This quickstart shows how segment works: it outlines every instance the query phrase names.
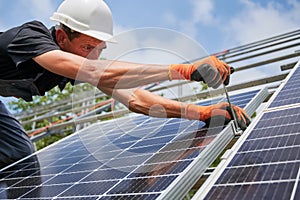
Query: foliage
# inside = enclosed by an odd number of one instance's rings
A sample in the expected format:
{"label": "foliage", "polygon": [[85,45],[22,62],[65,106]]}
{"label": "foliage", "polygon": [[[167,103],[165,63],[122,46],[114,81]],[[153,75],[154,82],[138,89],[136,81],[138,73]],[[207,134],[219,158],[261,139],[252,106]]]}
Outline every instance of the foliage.
{"label": "foliage", "polygon": [[49,105],[53,103],[64,99],[70,96],[71,93],[72,95],[73,89],[72,84],[68,83],[62,92],[58,87],[54,87],[54,88],[47,92],[46,92],[45,96],[35,96],[33,97],[33,101],[29,102],[24,101],[26,100],[20,99],[17,101],[15,101],[9,102],[9,107],[10,109],[15,111],[18,113],[26,111],[30,111],[36,107],[41,106]]}
{"label": "foliage", "polygon": [[206,83],[202,82],[201,83],[202,87],[201,91],[209,90],[208,89],[208,85]]}
{"label": "foliage", "polygon": [[[45,110],[45,114],[49,114],[50,111],[54,113],[62,110],[51,110],[47,111],[47,109],[54,104],[59,104],[59,102],[66,101],[68,102],[72,100],[72,98],[80,98],[87,97],[83,94],[90,93],[95,93],[96,88],[86,83],[76,84],[78,85],[72,86],[69,82],[63,91],[56,87],[46,93],[45,96],[34,96],[32,102],[27,102],[21,99],[14,101],[10,102],[9,105],[10,109],[18,113],[25,115],[25,113],[32,113],[34,114]],[[35,115],[32,115],[27,117],[22,121],[33,120],[34,122],[24,125],[24,129],[30,132],[33,128],[36,129],[42,128],[65,118],[67,116],[58,115],[60,116],[51,115],[46,119],[34,120]],[[71,133],[70,129],[57,134],[52,134],[41,139],[35,143],[38,150],[62,138]],[[101,98],[95,98],[95,104],[108,98],[107,97]]]}
{"label": "foliage", "polygon": [[50,135],[45,137],[41,139],[35,143],[37,151],[38,150],[39,150],[59,140],[63,138],[64,136],[65,135],[57,134],[52,134],[54,135]]}

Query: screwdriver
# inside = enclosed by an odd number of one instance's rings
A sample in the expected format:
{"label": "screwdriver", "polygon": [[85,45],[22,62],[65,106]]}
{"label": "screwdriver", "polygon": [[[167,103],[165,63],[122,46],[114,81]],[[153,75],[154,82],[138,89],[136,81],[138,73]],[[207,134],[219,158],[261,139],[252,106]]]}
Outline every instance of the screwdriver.
{"label": "screwdriver", "polygon": [[[239,126],[238,123],[235,111],[234,110],[231,102],[230,97],[229,95],[226,87],[224,83],[223,85],[222,83],[224,91],[228,102],[229,104],[230,110],[232,114],[233,119],[234,123],[233,121],[235,127],[234,128],[235,134],[240,134],[242,131]],[[230,67],[230,72],[231,74],[234,73],[235,69],[232,67]]]}
{"label": "screwdriver", "polygon": [[234,123],[235,128],[234,126],[235,135],[236,134],[241,134],[242,130],[240,128],[238,124],[236,115],[232,105],[231,102],[226,86],[223,83],[222,86],[223,84],[223,89],[224,89],[227,100],[229,104],[229,105],[232,115]]}

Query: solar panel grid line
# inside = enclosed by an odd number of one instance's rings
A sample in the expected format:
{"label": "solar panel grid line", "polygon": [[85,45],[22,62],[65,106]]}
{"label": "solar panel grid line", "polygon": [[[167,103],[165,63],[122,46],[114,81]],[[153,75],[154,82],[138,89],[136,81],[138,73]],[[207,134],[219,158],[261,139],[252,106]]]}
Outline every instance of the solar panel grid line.
{"label": "solar panel grid line", "polygon": [[[199,178],[205,171],[207,167],[208,166],[214,161],[215,157],[219,155],[220,151],[220,149],[223,149],[234,136],[231,127],[228,126],[228,127],[223,130],[213,141],[208,145],[212,148],[206,148],[203,153],[202,151],[203,156],[199,155],[198,158],[193,161],[193,164],[189,165],[185,170],[185,172],[181,173],[181,181],[174,182],[170,185],[169,189],[164,192],[158,199],[158,200],[165,199],[178,199],[178,197],[180,197],[184,196],[185,192],[182,191],[187,191],[192,187],[191,183],[195,183]],[[208,151],[210,156],[204,156]]]}
{"label": "solar panel grid line", "polygon": [[142,193],[136,193],[135,195],[129,194],[121,194],[111,195],[107,195],[100,197],[101,198],[97,200],[151,200],[156,199],[156,197],[160,195],[159,194],[158,192],[150,192],[146,194]]}
{"label": "solar panel grid line", "polygon": [[295,182],[295,184],[293,188],[293,191],[292,191],[290,200],[291,200],[295,199],[296,195],[296,193],[298,185],[300,178],[300,165],[299,167],[297,175],[297,178]]}
{"label": "solar panel grid line", "polygon": [[228,166],[228,169],[237,169],[245,167],[251,168],[252,167],[263,167],[275,165],[292,164],[298,164],[300,161],[300,160],[291,160],[289,161],[279,161],[271,163],[264,163],[252,164],[248,164],[241,166]]}
{"label": "solar panel grid line", "polygon": [[138,168],[129,175],[128,178],[145,177],[156,177],[164,175],[176,175],[181,172],[182,167],[185,167],[189,165],[192,160],[193,159],[186,160],[176,161],[161,163],[159,163],[160,165],[167,166],[167,167],[173,164],[177,164],[176,165],[173,169],[174,170],[170,170],[167,168],[161,167],[160,174],[155,174],[151,171],[149,171],[157,168],[157,164],[152,164],[147,165],[143,166],[147,169],[147,167],[150,168],[148,173],[142,173],[141,169]]}
{"label": "solar panel grid line", "polygon": [[[297,149],[299,149],[300,146],[298,145],[294,145],[296,146],[286,146],[288,147],[282,146],[277,148],[261,149],[250,151],[243,152],[239,152],[236,154],[237,158],[237,160],[239,156],[248,155],[246,154],[250,155],[248,154],[256,155],[262,152],[266,152],[263,154],[268,155],[269,153],[270,157],[274,151],[278,151],[276,152],[279,153],[284,150]],[[267,158],[270,159],[271,159],[271,157]]]}
{"label": "solar panel grid line", "polygon": [[[256,160],[255,164],[259,162],[275,162],[277,158],[279,162],[280,161],[283,161],[281,160],[288,161],[294,159],[298,157],[298,152],[300,151],[300,147],[298,146],[294,147],[280,148],[276,149],[276,148],[268,150],[262,151],[252,151],[254,152],[236,154],[236,157],[234,161],[236,162],[235,165],[246,165],[244,164],[250,161],[248,159],[260,158],[260,160]],[[286,153],[290,153],[289,157],[280,157],[284,152]],[[246,155],[247,155],[247,157],[243,156]],[[276,158],[274,157],[275,155],[276,157]],[[242,160],[245,159],[247,160]]]}
{"label": "solar panel grid line", "polygon": [[[264,110],[260,116],[269,114],[271,116],[275,113],[279,113],[279,116],[282,112],[280,111],[283,110],[286,114],[291,116],[280,118],[278,119],[280,120],[267,121],[267,123],[263,123],[262,129],[265,127],[272,127],[272,124],[278,124],[279,122],[279,126],[285,126],[286,124],[293,125],[298,124],[297,121],[299,122],[299,117],[297,120],[297,115],[293,115],[293,113],[298,112],[299,114],[299,109],[295,106],[299,106],[298,102],[297,104],[287,105],[279,105],[278,107],[274,108],[268,108]],[[286,85],[289,84],[291,79],[296,79],[291,75],[293,75],[296,70],[297,72],[297,68],[294,68],[290,75],[288,77],[284,84],[281,85],[279,89],[274,93],[276,94],[272,97],[274,101],[279,94],[282,94],[278,91],[283,91],[283,88],[286,88]],[[205,195],[210,191],[206,190],[206,194],[201,196],[200,191],[195,195],[195,198],[199,198],[204,199]],[[205,186],[208,188],[213,186],[214,184],[213,188],[217,188],[215,184],[216,180],[214,180],[212,184],[211,183],[209,187]],[[289,147],[282,147],[276,148],[280,150],[284,149],[288,150],[292,149],[288,146]],[[294,159],[299,160],[298,157],[299,153],[294,153],[293,158]],[[227,163],[222,165],[224,170],[225,166],[229,166],[228,168],[230,168],[229,162],[229,160]],[[287,140],[283,140],[279,142],[283,143],[280,145],[286,145]],[[284,154],[280,153],[280,155],[279,159],[283,159],[284,155]],[[221,176],[222,173],[220,173],[213,179],[216,179]],[[298,146],[297,144],[292,147],[295,148],[299,148],[299,144]],[[240,147],[244,142],[245,141],[240,141]],[[269,115],[268,117],[265,117],[265,119],[269,119]],[[236,153],[237,157],[240,153]],[[288,157],[290,157],[290,153],[288,153]],[[273,102],[270,99],[271,103],[270,102],[269,105]],[[234,162],[233,159],[228,159]],[[259,126],[259,122],[258,121],[257,126]],[[232,158],[234,154],[232,154],[231,158]],[[285,159],[289,161],[289,158]],[[268,160],[272,161],[272,158]],[[299,152],[299,150],[295,151]],[[269,123],[270,125],[267,124]],[[297,169],[299,168],[298,166]]]}
{"label": "solar panel grid line", "polygon": [[199,189],[192,199],[194,200],[204,199],[207,194],[216,182],[218,177],[220,177],[223,172],[225,169],[225,168],[230,162],[239,149],[239,145],[240,146],[244,143],[248,136],[248,135],[255,126],[256,122],[259,121],[263,114],[261,111],[256,117],[248,127],[247,129],[240,137],[230,150],[230,153],[226,159],[222,159],[221,161],[213,172],[203,184]]}
{"label": "solar panel grid line", "polygon": [[[85,130],[89,132],[88,137],[84,138],[83,135],[76,134],[67,138],[53,147],[48,149],[48,151],[52,150],[53,154],[48,155],[49,152],[40,151],[39,155],[45,159],[41,163],[45,164],[41,168],[41,175],[35,177],[44,179],[41,184],[31,187],[23,187],[28,190],[19,198],[33,198],[42,190],[40,199],[47,199],[51,192],[43,191],[48,188],[52,193],[53,198],[62,199],[78,198],[82,196],[108,199],[116,195],[125,199],[146,198],[152,199],[157,198],[157,194],[165,190],[178,176],[199,154],[202,147],[198,149],[193,145],[185,150],[183,149],[176,152],[175,148],[166,148],[172,151],[159,150],[155,159],[147,159],[139,161],[139,165],[128,165],[132,167],[128,174],[125,169],[119,166],[115,169],[120,171],[119,175],[111,175],[109,166],[105,166],[108,160],[104,159],[105,162],[98,163],[97,159],[93,158],[93,153],[97,152],[97,148],[89,149],[85,146],[94,142],[90,138],[96,126],[93,125]],[[188,127],[180,129],[180,134],[176,134],[172,137],[168,138],[158,134],[153,136],[148,131],[142,141],[146,140],[146,144],[154,140],[163,138],[170,139],[166,146],[176,143],[178,144],[191,141],[191,136],[194,128],[186,125],[193,123],[197,124],[196,129],[204,125],[198,122],[189,122],[179,119],[169,119],[166,123],[172,124],[183,123],[183,127]],[[147,174],[143,176],[135,175],[140,164],[151,168],[158,163],[163,163],[160,161],[164,161],[166,165],[171,165],[172,169],[160,170],[161,174]],[[123,133],[119,134],[112,131],[107,136],[113,141],[118,141],[117,145],[129,143],[122,140],[123,136],[128,138],[135,137],[135,134],[129,137]],[[128,182],[129,184],[134,183],[139,187],[136,189],[132,188],[128,191],[124,193],[124,185],[118,185],[121,179]],[[143,124],[147,128],[146,118],[133,117],[133,121],[140,125]],[[90,189],[91,185],[104,185],[107,189],[102,191]],[[215,137],[213,134],[211,136],[201,135],[196,137],[195,141],[200,141]],[[140,138],[135,138],[131,146],[133,150],[139,150],[139,145],[136,145]],[[157,181],[152,187],[143,185],[148,181]],[[115,149],[103,148],[104,152],[117,152]],[[174,155],[173,160],[166,159],[167,153]],[[106,176],[106,180],[98,180],[97,176],[101,177]],[[59,185],[63,186],[58,190],[52,191]],[[104,130],[110,131],[109,126],[104,126]],[[114,127],[118,133],[120,127]],[[58,155],[58,159],[54,159],[54,155]],[[31,176],[25,178],[30,179],[35,178]],[[189,154],[181,155],[185,151]],[[15,186],[23,185],[19,182]],[[142,128],[134,130],[147,130]],[[131,158],[124,154],[125,158]],[[73,175],[79,175],[75,179]],[[130,131],[135,129],[125,129]],[[99,141],[102,137],[97,137]],[[13,189],[20,187],[10,187]],[[152,122],[156,120],[151,118]],[[151,148],[151,145],[146,146]],[[80,189],[81,187],[86,189]]]}
{"label": "solar panel grid line", "polygon": [[[236,167],[236,168],[232,167],[226,168],[223,173],[215,184],[214,186],[234,184],[234,185],[241,184],[245,184],[251,182],[279,181],[284,180],[291,180],[295,181],[296,176],[299,165],[299,161],[295,162],[277,163],[270,163],[263,165],[256,164],[251,166]],[[289,172],[291,174],[286,175],[285,172]]]}
{"label": "solar panel grid line", "polygon": [[293,183],[297,180],[299,179],[285,179],[283,180],[276,180],[260,181],[254,181],[242,183],[241,182],[235,183],[218,184],[214,185],[215,187],[219,187],[234,186],[238,186],[251,185],[255,184],[256,185],[262,184],[277,183],[289,183],[293,182]]}
{"label": "solar panel grid line", "polygon": [[[245,146],[249,143],[256,141],[260,142],[265,140],[268,139],[274,139],[278,138],[291,139],[288,137],[292,137],[297,136],[298,132],[300,129],[298,125],[300,124],[300,123],[295,121],[300,119],[300,114],[297,115],[293,117],[294,116],[292,116],[287,119],[284,116],[274,121],[279,123],[278,120],[279,120],[283,121],[281,123],[276,125],[275,129],[274,122],[267,126],[263,127],[254,128],[253,130],[253,134],[248,138],[246,143],[242,145]],[[257,124],[259,125],[263,123],[267,124],[268,122],[262,120]],[[294,140],[295,144],[300,142],[298,140]],[[287,121],[285,120],[290,120],[290,122],[285,122]],[[295,108],[299,108],[300,106],[299,106]],[[241,148],[244,149],[244,147]],[[260,133],[262,134],[257,134]]]}
{"label": "solar panel grid line", "polygon": [[[149,158],[142,163],[140,164],[144,166],[145,166],[148,161],[152,159],[152,158],[150,155]],[[123,178],[125,179],[130,179],[130,176],[137,171],[134,171],[130,173],[125,177]],[[109,190],[105,193],[108,194],[109,194],[110,190]],[[112,191],[114,188],[111,188]],[[182,131],[183,132],[185,129],[182,130]],[[121,179],[120,182],[122,181]],[[194,121],[193,123],[195,123]],[[186,129],[188,129],[187,127]],[[157,177],[156,175],[155,177]]]}
{"label": "solar panel grid line", "polygon": [[[39,152],[34,152],[33,154],[25,157],[13,163],[12,164],[0,169],[0,173],[12,167],[13,166],[18,164],[24,161],[25,159],[26,161],[29,157],[33,157],[32,156],[37,154]],[[42,150],[45,150],[52,147],[53,146],[57,144],[52,144],[50,145],[49,145]],[[61,142],[63,142],[64,139],[68,139],[67,138],[63,138]]]}
{"label": "solar panel grid line", "polygon": [[[130,146],[125,149],[124,151],[126,151],[126,150],[131,148],[135,143],[139,143],[137,142],[141,141],[146,137],[153,132],[155,132],[156,129],[158,129],[158,127],[154,128],[151,127],[147,129],[144,129],[144,131],[151,130],[148,134],[142,137],[138,140],[136,140],[134,144]],[[113,142],[119,143],[118,142],[118,140],[121,144],[122,142],[122,137],[124,137],[124,134],[126,138],[126,135],[130,135],[131,132],[130,131],[127,133],[122,134],[119,138],[116,138]],[[141,130],[140,128],[140,131],[143,131],[143,129]],[[134,132],[136,129],[133,129]]]}
{"label": "solar panel grid line", "polygon": [[[280,183],[267,183],[263,184],[251,185],[236,186],[236,188],[230,189],[232,188],[225,187],[223,191],[226,190],[228,194],[224,197],[225,196],[218,196],[217,198],[213,197],[211,198],[216,199],[242,199],[240,198],[247,199],[286,199],[286,193],[289,193],[292,188],[292,184],[289,182],[282,182]],[[268,193],[266,192],[271,190],[275,191],[277,192],[272,193]],[[250,190],[250,191],[254,190],[253,191],[252,193],[247,192]],[[288,188],[286,189],[281,189],[283,188]]]}
{"label": "solar panel grid line", "polygon": [[[291,145],[287,145],[285,146],[281,145],[277,147],[275,146],[276,144],[270,147],[257,149],[253,147],[251,148],[253,149],[247,150],[242,150],[238,153],[236,154],[238,155],[240,154],[255,153],[263,151],[271,151],[275,149],[277,150],[289,148],[293,147],[297,147],[296,148],[300,146],[299,144]],[[268,142],[266,139],[265,142]],[[271,140],[270,142],[272,142]]]}
{"label": "solar panel grid line", "polygon": [[[212,199],[220,199],[224,200],[235,199],[289,199],[290,195],[289,195],[293,188],[293,182],[285,181],[281,181],[279,182],[265,182],[246,184],[238,185],[234,185],[220,186],[216,187],[221,192],[217,193],[216,193],[212,196],[209,197]],[[276,191],[274,192],[268,192],[270,191]],[[225,194],[221,196],[220,194]],[[248,192],[251,191],[253,192]]]}
{"label": "solar panel grid line", "polygon": [[[58,144],[62,144],[63,143],[67,140],[69,140],[69,139],[74,137],[74,135],[69,135],[71,136],[68,136],[60,140],[59,143],[56,143],[49,145],[41,150],[37,152],[33,153],[35,154],[40,153],[44,151],[46,151],[50,148],[54,148],[55,150],[55,146],[58,146]],[[79,133],[86,131],[84,130],[89,129],[92,127],[88,127],[84,128],[78,131],[77,134],[81,134]],[[73,140],[75,141],[69,141],[67,145],[72,146],[72,148],[73,148],[72,144],[77,142],[77,140]],[[103,125],[108,125],[108,122],[104,122]],[[27,158],[25,158],[19,161],[20,162],[25,159]],[[0,173],[2,170],[6,170],[4,169],[0,169]],[[111,120],[111,122],[112,124],[114,120]],[[91,126],[95,126],[98,124],[95,124]],[[18,163],[17,162],[13,164],[13,165]]]}
{"label": "solar panel grid line", "polygon": [[[180,174],[182,180],[186,181],[175,182],[175,180],[170,187],[170,189],[164,192],[158,199],[176,199],[180,196],[184,196],[184,193],[180,191],[188,191],[190,188],[192,183],[199,179],[200,175],[204,173],[206,168],[210,165],[219,154],[221,150],[225,148],[225,147],[234,136],[234,134],[230,126],[228,126],[220,133],[219,133],[215,139],[209,145],[210,148],[206,148],[202,154],[204,155],[208,152],[210,152],[206,154],[210,156],[198,156],[198,161],[196,158],[186,169],[184,174],[184,172]],[[254,99],[259,99],[254,102],[257,106],[258,102],[262,102],[268,94],[266,89],[262,89],[258,94],[256,94]],[[244,108],[251,116],[255,110],[253,106],[252,108],[250,102],[247,107]],[[181,189],[185,187],[188,189]],[[194,169],[188,169],[192,167]],[[205,164],[202,163],[207,163]]]}
{"label": "solar panel grid line", "polygon": [[[132,147],[133,147],[136,146],[135,144],[139,142],[140,141],[144,141],[144,139],[148,137],[148,136],[152,134],[152,132],[155,132],[158,128],[153,129],[155,130],[151,130],[153,131],[147,134],[148,135],[142,136],[144,137],[138,140],[136,141],[138,142],[135,142],[134,146],[133,144]],[[128,147],[127,149],[132,148],[130,147]],[[160,136],[163,137],[165,136]],[[127,132],[126,134],[128,134]]]}
{"label": "solar panel grid line", "polygon": [[[299,134],[296,132],[290,132],[288,133],[280,133],[277,135],[278,134],[274,135],[270,136],[271,135],[263,136],[254,138],[250,138],[249,137],[248,142],[260,140],[272,139],[282,137],[288,137],[293,136]],[[295,123],[291,125],[297,125],[299,124],[300,126],[300,123]],[[286,126],[281,126],[284,127]]]}
{"label": "solar panel grid line", "polygon": [[[115,142],[119,140],[120,142],[123,143],[120,141],[122,138],[123,136],[124,138],[124,134],[126,137],[127,133],[128,132],[125,132],[118,137],[113,140],[114,142],[115,140]],[[133,128],[132,130],[137,130],[137,128]],[[152,130],[153,131],[156,131],[154,130],[153,129],[152,127]],[[127,149],[131,147],[129,145],[129,147]],[[108,132],[107,134],[109,134]],[[151,134],[150,132],[149,134]],[[141,126],[142,126],[142,125],[141,124]],[[130,134],[130,131],[129,132]],[[142,138],[141,137],[141,139],[142,139]]]}
{"label": "solar panel grid line", "polygon": [[[271,108],[278,107],[292,104],[296,103],[300,103],[300,101],[299,96],[295,96],[294,94],[294,98],[296,97],[298,100],[294,102],[292,101],[281,101],[280,97],[281,98],[283,98],[288,94],[281,91],[288,90],[290,87],[289,83],[290,84],[292,84],[296,82],[299,83],[298,81],[299,79],[300,73],[300,69],[299,67],[300,63],[300,59],[290,72],[283,82],[279,87],[274,94],[270,99],[268,102],[268,106],[266,107]],[[280,103],[277,102],[279,101]],[[299,94],[298,92],[297,94]]]}
{"label": "solar panel grid line", "polygon": [[[281,109],[292,107],[295,107],[295,105],[290,106],[292,105],[287,105],[287,106],[279,108],[268,108],[263,111],[264,112],[266,113],[269,112],[276,110]],[[284,85],[285,84],[281,85],[281,88],[285,87],[284,86]],[[274,94],[273,99],[276,97],[276,94]],[[277,92],[276,91],[277,95],[279,90],[280,92],[280,90],[279,88]],[[281,125],[283,126],[287,125],[285,124]],[[269,100],[272,101],[272,99]],[[250,128],[249,126],[248,130]],[[290,74],[289,77],[291,76]],[[253,122],[252,124],[254,124]],[[262,113],[261,114],[262,116]],[[257,123],[257,120],[256,121]]]}
{"label": "solar panel grid line", "polygon": [[261,106],[261,105],[269,95],[269,92],[267,87],[265,87],[261,89],[259,93],[257,93],[255,97],[251,99],[249,103],[247,105],[247,113],[249,113],[250,117],[257,109],[257,108]]}
{"label": "solar panel grid line", "polygon": [[[293,93],[287,94],[284,96],[276,96],[281,99],[280,100],[276,100],[276,103],[274,103],[270,106],[275,107],[284,106],[288,105],[291,106],[299,104],[300,100],[300,98],[298,97],[295,98],[295,96],[299,96],[300,92],[298,90],[297,93]],[[288,92],[290,91],[285,91]],[[300,87],[300,84],[299,85]]]}

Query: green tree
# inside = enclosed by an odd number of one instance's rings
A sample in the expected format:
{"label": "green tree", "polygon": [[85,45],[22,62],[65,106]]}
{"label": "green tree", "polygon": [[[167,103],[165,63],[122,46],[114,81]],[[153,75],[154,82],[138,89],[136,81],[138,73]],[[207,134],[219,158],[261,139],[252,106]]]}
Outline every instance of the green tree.
{"label": "green tree", "polygon": [[[47,92],[44,96],[34,96],[32,102],[27,102],[21,99],[19,99],[16,101],[9,102],[8,106],[12,110],[16,112],[16,114],[23,117],[22,121],[31,120],[35,122],[24,125],[24,129],[27,131],[32,131],[32,128],[37,129],[45,127],[62,119],[66,118],[66,116],[57,116],[48,117],[47,119],[35,120],[34,119],[35,116],[34,113],[40,113],[41,116],[49,113],[47,112],[47,108],[53,106],[55,103],[58,107],[60,104],[60,102],[71,102],[76,94],[73,93],[82,94],[91,93],[95,93],[97,89],[89,84],[85,83],[81,83],[74,86],[68,83],[62,92],[58,87],[56,87]],[[71,127],[59,133],[55,133],[43,138],[35,143],[38,150],[72,133],[72,127]],[[96,103],[104,100],[109,97],[101,97],[93,99]],[[58,112],[58,110],[53,110],[48,111],[53,113]],[[66,107],[65,109],[72,109],[72,105],[68,108]],[[60,112],[64,110],[59,110]],[[24,115],[29,117],[24,117]],[[42,112],[45,110],[45,113]]]}

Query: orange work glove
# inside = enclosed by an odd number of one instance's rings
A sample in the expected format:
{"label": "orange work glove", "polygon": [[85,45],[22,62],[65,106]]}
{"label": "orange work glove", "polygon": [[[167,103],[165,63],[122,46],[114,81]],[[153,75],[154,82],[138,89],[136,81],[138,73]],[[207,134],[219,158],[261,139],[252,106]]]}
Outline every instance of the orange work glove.
{"label": "orange work glove", "polygon": [[209,56],[209,57],[199,60],[192,64],[171,64],[169,67],[169,80],[179,80],[183,79],[195,81],[202,81],[208,85],[210,87],[216,88],[220,86],[222,82],[226,85],[230,84],[229,83],[229,78],[231,71],[230,66],[226,64],[227,63],[221,61],[214,56]]}
{"label": "orange work glove", "polygon": [[[206,123],[206,126],[215,125],[213,124],[209,124],[211,123],[213,118],[218,118],[223,119],[224,123],[223,122],[224,125],[228,124],[232,119],[233,121],[233,116],[231,110],[229,106],[229,103],[223,102],[221,103],[220,103],[208,106],[200,106],[192,104],[188,104],[185,110],[185,115],[187,119],[198,119]],[[233,105],[232,106],[234,111],[237,118],[237,122],[239,126],[242,130],[245,130],[250,123],[251,122],[249,117],[245,111],[241,108],[237,106]]]}

